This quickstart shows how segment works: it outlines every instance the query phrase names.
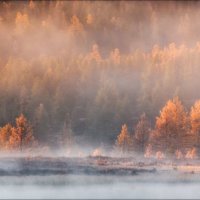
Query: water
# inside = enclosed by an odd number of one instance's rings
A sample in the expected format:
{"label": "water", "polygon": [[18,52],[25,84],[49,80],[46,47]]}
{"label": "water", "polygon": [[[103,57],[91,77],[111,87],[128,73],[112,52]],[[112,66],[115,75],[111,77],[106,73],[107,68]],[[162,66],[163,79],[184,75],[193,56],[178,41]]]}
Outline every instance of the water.
{"label": "water", "polygon": [[134,176],[111,176],[77,175],[66,175],[32,176],[0,176],[0,199],[13,198],[28,199],[32,198],[37,199],[56,199],[63,198],[86,199],[90,198],[94,199],[111,198],[109,199],[126,198],[174,198],[189,199],[200,198],[200,186],[199,175],[193,174],[170,174],[168,177],[167,173],[164,175],[159,174],[151,175],[146,174]]}
{"label": "water", "polygon": [[181,163],[176,167],[175,167],[167,162],[154,163],[156,162],[146,160],[146,163],[142,165],[137,163],[135,159],[107,158],[93,158],[89,157],[83,158],[46,158],[42,157],[25,158],[27,157],[11,158],[0,158],[0,199],[61,199],[65,198],[72,199],[137,199],[141,198],[144,199],[159,199],[168,198],[175,199],[179,198],[184,199],[200,199],[200,164],[196,162],[191,165]]}

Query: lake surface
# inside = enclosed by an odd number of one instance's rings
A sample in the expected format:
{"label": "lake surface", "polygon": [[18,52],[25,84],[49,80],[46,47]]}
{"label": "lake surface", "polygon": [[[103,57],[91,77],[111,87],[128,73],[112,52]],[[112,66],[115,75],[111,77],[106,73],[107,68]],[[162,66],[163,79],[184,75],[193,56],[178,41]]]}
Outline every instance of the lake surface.
{"label": "lake surface", "polygon": [[152,199],[174,198],[189,199],[200,199],[200,165],[199,161],[187,163],[181,162],[172,165],[167,161],[159,161],[145,160],[145,163],[138,162],[133,158],[90,157],[78,158],[74,158],[60,157],[56,158],[48,157],[24,157],[14,158],[0,158],[0,199],[61,199],[65,198],[72,199],[135,199],[143,198]]}
{"label": "lake surface", "polygon": [[77,199],[90,198],[94,199],[111,198],[109,199],[118,198],[163,198],[182,198],[189,199],[200,198],[200,186],[199,175],[193,174],[170,174],[170,176],[158,174],[151,175],[145,174],[144,175],[130,176],[106,176],[102,175],[98,176],[90,175],[65,175],[31,176],[0,176],[0,198],[18,198],[22,199],[33,198],[44,198],[48,199],[71,198]]}

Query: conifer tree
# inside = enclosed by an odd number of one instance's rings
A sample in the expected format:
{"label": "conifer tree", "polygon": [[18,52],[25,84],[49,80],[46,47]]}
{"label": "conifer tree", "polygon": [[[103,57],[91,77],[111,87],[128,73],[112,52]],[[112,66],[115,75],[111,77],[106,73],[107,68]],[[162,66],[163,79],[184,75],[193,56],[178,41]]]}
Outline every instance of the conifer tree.
{"label": "conifer tree", "polygon": [[200,147],[200,101],[197,101],[192,107],[190,113],[190,121],[191,129],[191,133],[194,134],[196,141],[195,140],[196,144],[196,145],[199,151]]}
{"label": "conifer tree", "polygon": [[16,128],[15,126],[12,130],[12,133],[10,137],[10,146],[13,148],[17,148],[15,149],[22,151],[25,147],[25,149],[28,148],[32,147],[34,145],[35,141],[33,134],[33,132],[32,128],[30,124],[27,120],[23,114],[20,115],[20,116],[16,118]]}
{"label": "conifer tree", "polygon": [[131,149],[132,143],[131,137],[128,131],[127,125],[125,123],[122,127],[121,131],[117,138],[116,142],[116,146],[119,151],[123,154],[124,154],[128,153]]}
{"label": "conifer tree", "polygon": [[156,132],[158,133],[158,137],[160,141],[160,144],[167,153],[171,153],[174,154],[177,149],[180,150],[183,148],[182,143],[182,141],[184,137],[188,130],[187,115],[187,114],[181,102],[178,98],[179,97],[175,97],[174,99],[168,101],[167,103],[162,109],[160,113],[160,116],[156,118]]}
{"label": "conifer tree", "polygon": [[142,114],[139,121],[136,126],[135,131],[134,140],[136,147],[138,151],[139,152],[143,154],[144,154],[145,150],[146,147],[148,142],[150,130],[150,124],[147,119],[145,114]]}
{"label": "conifer tree", "polygon": [[5,127],[0,128],[0,145],[1,149],[7,149],[9,146],[9,140],[12,133],[12,128],[11,123],[10,125],[9,123],[4,126]]}

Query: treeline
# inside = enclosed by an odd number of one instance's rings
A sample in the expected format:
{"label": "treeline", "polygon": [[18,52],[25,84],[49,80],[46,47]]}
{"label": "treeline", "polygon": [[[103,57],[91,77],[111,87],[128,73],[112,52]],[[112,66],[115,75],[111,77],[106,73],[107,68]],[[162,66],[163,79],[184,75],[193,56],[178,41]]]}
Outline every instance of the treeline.
{"label": "treeline", "polygon": [[[165,106],[161,109],[160,114],[155,121],[155,125],[153,128],[145,114],[142,114],[137,124],[129,132],[127,124],[123,124],[121,131],[117,137],[114,147],[114,153],[119,152],[121,156],[128,155],[141,155],[148,158],[155,157],[159,159],[162,159],[166,157],[175,157],[179,159],[186,157],[192,159],[197,158],[200,151],[200,101],[196,101],[194,105],[191,108],[189,113],[182,104],[178,97],[176,97],[167,102]],[[34,133],[31,123],[27,120],[22,113],[16,120],[14,127],[9,123],[0,128],[0,151],[19,151],[24,152],[27,150],[34,151],[38,148],[43,148],[44,146],[38,142],[33,133]],[[62,134],[59,137],[59,148],[70,152],[75,144],[75,138],[70,126],[65,125],[62,130]],[[101,152],[95,152],[95,154],[101,155]],[[81,143],[77,145],[81,148]],[[48,148],[48,143],[46,147]]]}
{"label": "treeline", "polygon": [[196,158],[200,152],[200,101],[197,101],[191,108],[190,112],[188,113],[185,108],[177,96],[173,99],[168,101],[161,111],[159,116],[155,119],[155,127],[151,127],[149,122],[144,113],[140,119],[135,128],[130,133],[126,124],[123,125],[120,133],[117,138],[116,143],[117,150],[124,154],[130,154],[135,152],[137,154],[143,155],[146,157],[151,157],[155,156],[161,159],[167,156],[175,156],[179,159],[186,157],[189,158]]}
{"label": "treeline", "polygon": [[[197,90],[200,83],[200,53],[199,36],[200,30],[198,21],[200,14],[196,9],[199,2],[177,2],[101,1],[8,1],[0,3],[0,124],[1,128],[7,123],[15,124],[15,118],[22,113],[29,119],[38,143],[58,148],[65,137],[73,138],[79,144],[85,143],[97,146],[103,144],[111,146],[121,128],[121,124],[126,123],[128,127],[136,126],[141,114],[145,112],[150,124],[154,124],[158,112],[165,102],[177,95],[182,99],[186,108],[190,107],[196,99],[200,99],[200,94]],[[157,145],[151,142],[153,149]],[[139,141],[140,134],[136,132]]]}
{"label": "treeline", "polygon": [[[35,134],[33,127],[33,126],[29,120],[22,114],[20,114],[15,120],[15,124],[8,123],[1,127],[0,128],[0,152],[13,152],[17,153],[19,152],[23,153],[28,152],[32,153],[35,152],[42,153],[40,152],[47,153],[48,153],[50,149],[49,150],[50,145],[48,145],[48,141],[46,144],[38,142],[38,139],[34,136]],[[59,141],[59,145],[60,149],[63,149],[66,156],[70,151],[75,143],[71,129],[71,127],[65,125],[62,129],[62,134],[60,134],[58,139]]]}

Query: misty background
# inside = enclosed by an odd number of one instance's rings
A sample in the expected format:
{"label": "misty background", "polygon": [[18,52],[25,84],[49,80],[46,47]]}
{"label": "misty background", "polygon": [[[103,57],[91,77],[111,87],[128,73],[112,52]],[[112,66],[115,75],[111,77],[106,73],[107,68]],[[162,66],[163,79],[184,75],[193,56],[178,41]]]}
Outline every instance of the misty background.
{"label": "misty background", "polygon": [[145,112],[153,127],[155,118],[168,99],[178,96],[188,109],[200,96],[198,90],[200,82],[200,8],[200,1],[87,1],[1,1],[0,6],[0,127],[9,122],[14,123],[16,117],[22,112],[33,124],[34,135],[41,144],[47,144],[53,147],[60,147],[63,133],[66,127],[70,130],[76,143],[99,145],[112,145],[120,131],[122,124],[127,123],[132,132],[141,114]]}

